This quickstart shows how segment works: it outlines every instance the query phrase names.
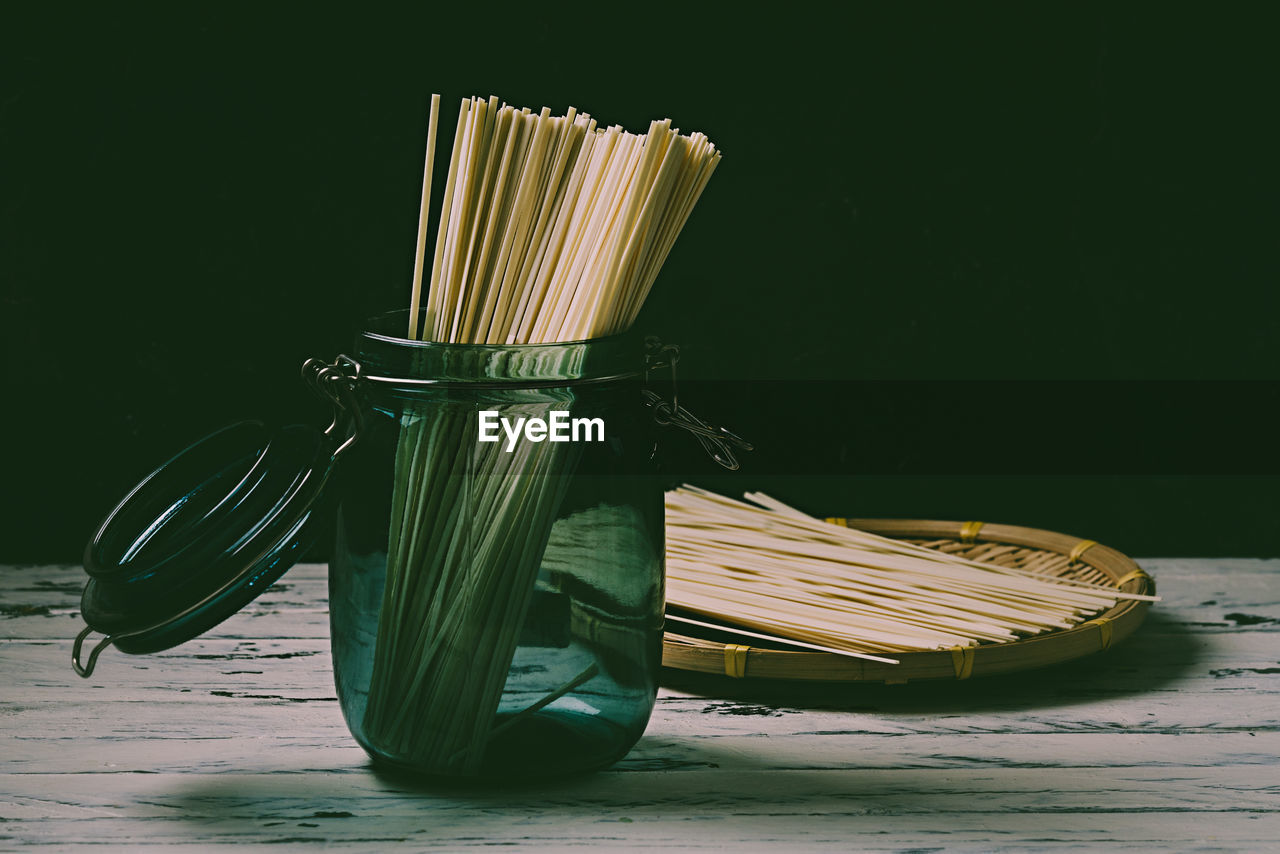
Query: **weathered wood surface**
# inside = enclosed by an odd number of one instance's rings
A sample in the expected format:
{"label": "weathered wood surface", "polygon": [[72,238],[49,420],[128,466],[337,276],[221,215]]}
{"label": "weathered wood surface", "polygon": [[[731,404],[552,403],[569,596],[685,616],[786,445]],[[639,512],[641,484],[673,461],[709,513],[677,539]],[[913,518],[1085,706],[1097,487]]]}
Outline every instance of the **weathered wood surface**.
{"label": "weathered wood surface", "polygon": [[832,688],[673,677],[639,746],[615,768],[586,778],[506,789],[424,788],[376,774],[347,733],[331,687],[324,567],[299,566],[257,603],[201,640],[146,658],[106,651],[92,680],[80,680],[69,667],[70,640],[78,629],[79,568],[0,568],[0,850],[35,844],[95,850],[269,844],[272,852],[316,846],[367,851],[397,847],[457,849],[496,844],[549,847],[816,850],[1039,850],[1082,846],[1168,850],[1260,850],[1280,847],[1280,560],[1149,560],[1164,599],[1130,641],[1094,658],[1034,674],[950,684]]}

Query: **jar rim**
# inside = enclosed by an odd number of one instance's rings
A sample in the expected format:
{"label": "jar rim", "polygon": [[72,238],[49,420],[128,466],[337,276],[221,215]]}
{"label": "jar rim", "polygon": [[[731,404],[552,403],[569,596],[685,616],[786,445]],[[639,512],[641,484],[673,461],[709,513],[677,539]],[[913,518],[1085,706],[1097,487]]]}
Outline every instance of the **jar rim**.
{"label": "jar rim", "polygon": [[479,387],[484,385],[534,387],[626,379],[642,374],[644,366],[643,342],[636,333],[627,332],[591,339],[567,342],[523,344],[446,343],[411,339],[396,334],[394,330],[408,330],[409,310],[397,310],[368,318],[356,340],[356,359],[361,365],[362,377],[373,382],[402,387],[441,386]]}

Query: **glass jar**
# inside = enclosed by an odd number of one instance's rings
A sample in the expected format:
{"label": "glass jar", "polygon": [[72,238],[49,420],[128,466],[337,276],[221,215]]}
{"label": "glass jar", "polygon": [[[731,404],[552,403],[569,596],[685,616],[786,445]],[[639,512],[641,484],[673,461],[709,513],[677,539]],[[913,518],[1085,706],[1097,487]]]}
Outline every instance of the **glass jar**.
{"label": "glass jar", "polygon": [[[258,421],[233,424],[189,446],[139,482],[105,519],[85,548],[84,626],[70,650],[75,672],[88,679],[105,648],[140,655],[172,648],[217,625],[270,587],[313,543],[336,505],[336,532],[329,565],[333,664],[341,707],[355,739],[379,762],[433,775],[510,778],[564,774],[607,766],[625,754],[641,735],[652,710],[661,658],[664,542],[663,493],[652,463],[657,426],[675,426],[692,434],[720,465],[737,468],[733,448],[751,448],[731,431],[706,423],[679,405],[674,391],[678,348],[625,336],[562,344],[512,346],[446,345],[402,339],[409,315],[402,311],[373,319],[357,341],[356,356],[306,362],[302,374],[337,410],[327,430],[299,423],[271,431]],[[647,373],[670,370],[670,404],[645,385]],[[105,636],[90,647],[85,642],[94,631]]]}
{"label": "glass jar", "polygon": [[503,346],[438,344],[404,339],[408,313],[396,312],[373,320],[357,341],[355,400],[347,406],[358,436],[335,471],[338,510],[329,577],[333,663],[340,705],[355,739],[376,761],[435,775],[511,777],[572,773],[607,766],[623,756],[642,734],[653,707],[661,658],[664,541],[662,489],[651,469],[654,421],[642,398],[644,354],[641,342],[626,335],[569,344]]}

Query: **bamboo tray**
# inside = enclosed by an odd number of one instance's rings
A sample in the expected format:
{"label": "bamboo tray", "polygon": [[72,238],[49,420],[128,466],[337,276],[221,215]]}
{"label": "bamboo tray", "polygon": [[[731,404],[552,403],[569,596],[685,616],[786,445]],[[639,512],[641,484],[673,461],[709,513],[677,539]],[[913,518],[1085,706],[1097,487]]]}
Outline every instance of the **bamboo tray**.
{"label": "bamboo tray", "polygon": [[[1074,627],[1015,641],[944,650],[892,654],[901,662],[897,666],[821,652],[793,651],[720,642],[683,633],[665,633],[663,665],[672,669],[725,675],[736,678],[900,684],[922,680],[960,680],[979,676],[1011,673],[1063,662],[1101,651],[1123,640],[1140,625],[1151,602],[1123,600],[1109,610]],[[906,540],[970,558],[1041,571],[1048,575],[1112,584],[1128,593],[1155,594],[1155,582],[1132,560],[1120,552],[1092,541],[1044,530],[1008,525],[928,520],[828,518],[829,522]]]}

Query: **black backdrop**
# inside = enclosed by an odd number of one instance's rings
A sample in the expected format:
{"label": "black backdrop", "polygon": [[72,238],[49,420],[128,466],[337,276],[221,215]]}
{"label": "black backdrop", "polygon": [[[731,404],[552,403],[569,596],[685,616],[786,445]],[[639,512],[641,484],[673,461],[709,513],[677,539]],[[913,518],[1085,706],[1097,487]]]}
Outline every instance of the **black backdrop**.
{"label": "black backdrop", "polygon": [[447,117],[463,95],[495,93],[518,105],[580,108],[638,131],[656,116],[708,133],[726,157],[670,259],[639,325],[684,345],[689,404],[738,428],[761,447],[736,476],[720,478],[693,453],[675,452],[672,471],[723,488],[764,488],[818,513],[980,519],[1042,526],[1098,539],[1134,554],[1280,554],[1280,468],[1271,436],[1279,387],[1276,141],[1269,131],[1277,75],[1267,29],[1240,6],[1190,14],[1131,7],[788,5],[752,16],[736,6],[590,7],[554,13],[535,4],[459,16],[421,4],[414,12],[268,4],[111,9],[2,12],[0,100],[4,469],[0,561],[74,560],[90,527],[151,464],[207,430],[246,415],[284,421],[322,418],[294,378],[304,356],[344,350],[361,317],[407,303],[429,92],[442,92]]}

